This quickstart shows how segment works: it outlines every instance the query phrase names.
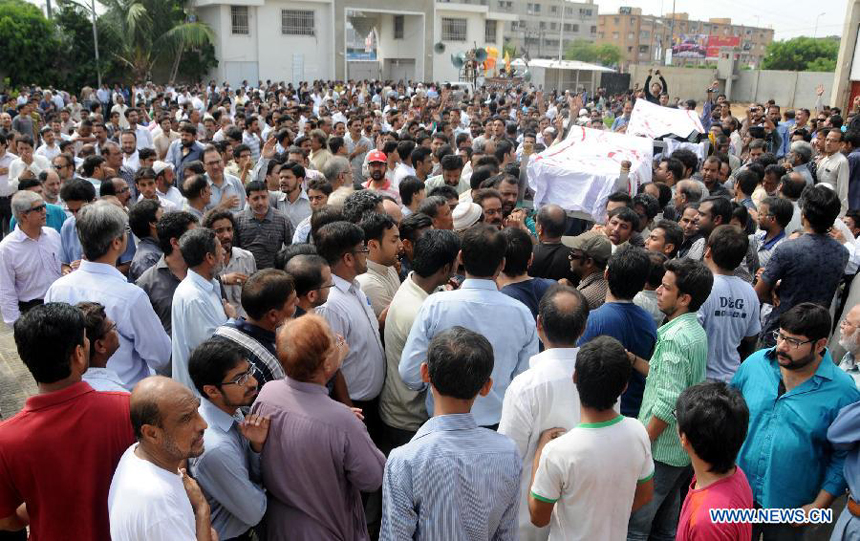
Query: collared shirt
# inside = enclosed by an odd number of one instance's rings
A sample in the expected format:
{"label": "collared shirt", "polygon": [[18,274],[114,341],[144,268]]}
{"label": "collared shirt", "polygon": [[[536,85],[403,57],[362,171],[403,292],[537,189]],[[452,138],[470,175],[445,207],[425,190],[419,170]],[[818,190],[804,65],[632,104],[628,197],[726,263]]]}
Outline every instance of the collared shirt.
{"label": "collared shirt", "polygon": [[515,442],[519,455],[522,459],[522,468],[526,473],[520,481],[519,538],[523,540],[546,540],[549,533],[548,528],[539,529],[532,525],[528,508],[528,493],[531,487],[531,472],[539,438],[543,430],[558,427],[568,430],[580,423],[580,404],[578,392],[572,378],[579,348],[557,348],[545,350],[530,359],[529,369],[513,379],[505,395],[498,432],[509,437]]}
{"label": "collared shirt", "polygon": [[32,162],[28,165],[20,158],[15,159],[9,166],[8,178],[11,183],[16,183],[24,172],[28,170],[32,172],[34,179],[38,179],[39,174],[43,171],[52,168],[51,161],[43,156],[34,154],[32,158]]}
{"label": "collared shirt", "polygon": [[18,303],[43,298],[51,284],[61,276],[61,267],[60,256],[62,248],[60,236],[54,229],[43,226],[38,239],[32,239],[19,228],[16,228],[0,242],[0,308],[5,324],[12,325],[20,315]]}
{"label": "collared shirt", "polygon": [[[72,216],[65,220],[61,228],[60,233],[62,245],[61,262],[67,264],[83,259],[83,253],[81,244],[76,229],[76,217]],[[118,258],[118,264],[122,264],[130,262],[133,258],[136,251],[136,247],[133,236],[127,227],[127,250]]]}
{"label": "collared shirt", "polygon": [[[173,210],[181,210],[185,205],[185,199],[177,188],[173,186],[170,186],[166,194],[157,189],[156,192],[157,197],[161,200],[170,202],[173,206]],[[164,212],[170,212],[166,207]]]}
{"label": "collared shirt", "polygon": [[754,248],[757,252],[760,267],[766,267],[776,247],[780,245],[784,241],[789,238],[784,230],[769,240],[765,240],[767,235],[767,231],[758,231],[754,234],[750,236],[750,241],[754,244]]}
{"label": "collared shirt", "polygon": [[643,290],[636,294],[633,300],[633,303],[642,308],[651,315],[655,323],[655,326],[658,328],[662,325],[665,319],[665,315],[659,308],[655,290]]}
{"label": "collared shirt", "polygon": [[[0,197],[11,197],[17,190],[17,182],[10,182],[10,176],[8,172],[4,174],[0,174]],[[0,157],[0,169],[9,169],[12,162],[16,160],[17,156],[7,151]]]}
{"label": "collared shirt", "polygon": [[359,181],[365,177],[362,173],[362,169],[365,158],[370,151],[374,149],[374,144],[366,137],[360,134],[358,141],[354,141],[351,135],[348,132],[344,138],[346,149],[348,154],[352,154],[357,148],[362,146],[365,148],[364,152],[357,154],[350,162],[353,173],[355,179]]}
{"label": "collared shirt", "polygon": [[[846,352],[839,364],[839,368],[844,371],[852,377],[859,390],[860,388],[860,367],[854,355],[850,352]],[[857,496],[860,496],[859,492]]]}
{"label": "collared shirt", "polygon": [[[193,161],[202,161],[204,146],[200,143],[196,141],[193,143],[187,153],[183,152],[184,148],[181,139],[172,142],[168,148],[167,153],[165,157],[165,161],[172,163],[176,172],[177,182],[182,182],[184,175],[184,165]],[[243,200],[245,198],[239,197]]]}
{"label": "collared shirt", "polygon": [[593,310],[601,306],[605,301],[606,295],[608,288],[608,283],[602,272],[595,272],[582,279],[576,288],[582,292],[588,302],[590,310]]}
{"label": "collared shirt", "polygon": [[51,160],[61,153],[59,146],[55,141],[54,145],[50,146],[46,144],[42,144],[39,148],[35,150],[35,154],[39,155],[44,157],[50,161]]}
{"label": "collared shirt", "polygon": [[651,360],[639,415],[639,419],[646,428],[653,416],[669,424],[653,444],[653,459],[671,466],[682,467],[690,464],[690,458],[682,449],[676,427],[676,421],[673,414],[677,398],[683,390],[705,380],[708,351],[707,335],[697,319],[697,314],[688,312],[669,321],[657,330],[658,339]]}
{"label": "collared shirt", "polygon": [[372,178],[363,184],[364,188],[370,190],[379,192],[380,194],[387,195],[393,198],[398,205],[401,204],[401,200],[398,188],[394,186],[391,180],[387,178],[384,178],[384,182],[381,186],[375,187],[373,186],[373,182]]}
{"label": "collared shirt", "polygon": [[385,322],[384,337],[386,364],[386,376],[379,403],[379,413],[383,422],[392,427],[408,431],[416,431],[428,418],[425,402],[425,393],[413,391],[406,387],[399,375],[399,367],[402,351],[415,318],[424,300],[430,295],[415,283],[411,272],[399,288],[391,301]]}
{"label": "collared shirt", "polygon": [[259,159],[261,151],[260,152],[261,144],[260,139],[258,135],[247,131],[243,131],[242,136],[242,143],[248,146],[251,152],[251,159],[255,162]]}
{"label": "collared shirt", "polygon": [[379,335],[378,321],[372,309],[370,300],[361,289],[357,280],[349,282],[336,275],[332,274],[333,284],[327,302],[316,309],[317,314],[326,319],[334,333],[343,335],[349,347],[349,352],[343,362],[341,370],[348,386],[350,398],[354,400],[371,400],[380,394],[385,376],[385,360],[383,347]]}
{"label": "collared shirt", "polygon": [[186,200],[181,207],[182,211],[188,212],[198,218],[201,222],[205,213],[205,210],[203,211],[197,209],[189,205],[189,204]]}
{"label": "collared shirt", "polygon": [[151,237],[145,237],[138,242],[134,257],[129,268],[128,278],[130,282],[136,282],[139,277],[148,269],[157,263],[163,254],[157,240]]}
{"label": "collared shirt", "polygon": [[116,329],[119,335],[119,348],[109,360],[106,367],[114,370],[129,390],[141,379],[151,375],[152,370],[162,369],[169,365],[171,350],[170,341],[143,290],[128,281],[114,266],[82,260],[78,269],[58,279],[47,291],[45,302],[64,302],[73,305],[83,301],[100,302],[105,308],[106,315],[117,325]]}
{"label": "collared shirt", "polygon": [[224,324],[227,320],[220,297],[220,287],[215,279],[208,280],[189,268],[185,277],[175,291],[171,310],[172,330],[172,378],[194,390],[194,385],[188,372],[188,361],[192,350],[212,335],[219,325]]}
{"label": "collared shirt", "polygon": [[[499,423],[505,391],[514,377],[527,369],[529,359],[538,352],[538,341],[534,316],[524,304],[500,292],[493,280],[479,279],[466,279],[458,290],[437,293],[428,298],[422,306],[412,327],[402,354],[399,372],[405,384],[413,390],[423,390],[427,386],[421,381],[420,366],[426,359],[428,345],[434,336],[454,326],[462,326],[484,335],[493,346],[495,363],[492,372],[493,386],[487,396],[479,396],[471,409],[480,426],[491,426]],[[432,393],[427,394],[427,412],[433,412]]]}
{"label": "collared shirt", "polygon": [[834,189],[838,196],[841,203],[840,217],[845,215],[849,207],[848,200],[850,172],[848,159],[840,152],[836,152],[833,154],[822,158],[817,165],[817,170],[818,182],[828,184]]}
{"label": "collared shirt", "polygon": [[360,285],[363,292],[369,297],[374,314],[378,317],[384,309],[388,307],[401,284],[395,267],[381,265],[368,259],[367,262],[367,272],[355,277]]}
{"label": "collared shirt", "polygon": [[165,331],[168,335],[172,335],[171,310],[174,293],[181,281],[169,268],[163,254],[155,265],[145,271],[135,283],[144,290]]}
{"label": "collared shirt", "polygon": [[89,384],[95,391],[108,392],[128,392],[119,377],[114,371],[107,368],[90,366],[82,376],[82,380]]}
{"label": "collared shirt", "polygon": [[242,535],[262,520],[267,507],[266,493],[261,484],[260,455],[251,449],[250,444],[239,432],[238,426],[245,418],[239,410],[232,416],[221,410],[206,398],[202,398],[198,411],[208,426],[204,433],[204,453],[200,456],[189,460],[190,472],[200,485],[210,506],[212,527],[216,530],[220,539],[229,539]]}
{"label": "collared shirt", "polygon": [[773,349],[764,349],[753,354],[743,362],[732,380],[732,385],[741,391],[749,408],[749,430],[738,457],[738,464],[747,475],[756,502],[763,507],[800,507],[813,501],[822,489],[837,497],[846,490],[842,467],[847,452],[834,450],[826,436],[828,428],[841,408],[860,400],[860,394],[850,376],[839,370],[833,362],[829,350],[825,353],[814,375],[800,385],[780,395],[779,391],[782,377]]}
{"label": "collared shirt", "polygon": [[271,421],[267,442],[261,455],[263,482],[269,496],[266,523],[270,539],[349,539],[360,541],[369,540],[360,491],[371,492],[381,487],[385,457],[372,442],[364,425],[345,405],[331,399],[325,386],[307,382],[299,382],[288,377],[264,385],[251,410],[255,414],[269,416]]}
{"label": "collared shirt", "polygon": [[[234,273],[242,273],[249,277],[257,272],[257,265],[253,254],[247,250],[240,248],[232,247],[229,261],[220,274],[221,277],[227,274]],[[237,316],[245,317],[247,315],[241,304],[241,297],[242,285],[227,285],[222,282],[222,286],[226,294],[226,299],[236,308]]]}
{"label": "collared shirt", "polygon": [[306,243],[311,242],[309,238],[311,231],[311,222],[310,224],[311,215],[300,222],[296,227],[292,240],[292,244],[302,243]]}
{"label": "collared shirt", "polygon": [[240,346],[246,351],[248,361],[261,373],[256,377],[259,387],[270,381],[281,379],[286,375],[277,356],[276,339],[275,332],[260,327],[248,321],[243,316],[234,320],[232,319],[216,330],[215,335],[230,341]]}
{"label": "collared shirt", "polygon": [[131,171],[136,173],[140,167],[140,162],[138,150],[137,149],[131,154],[127,154],[123,153],[123,166]]}
{"label": "collared shirt", "polygon": [[408,165],[403,162],[399,162],[395,168],[393,176],[393,183],[397,188],[401,181],[407,176],[416,176],[416,172],[414,168]]}
{"label": "collared shirt", "polygon": [[207,211],[217,207],[223,197],[228,197],[234,194],[238,199],[237,203],[228,209],[233,212],[237,212],[241,211],[245,208],[246,196],[245,191],[240,179],[225,172],[223,178],[221,186],[216,185],[207,174],[207,178],[211,191],[210,203],[207,206]]}
{"label": "collared shirt", "polygon": [[435,416],[422,426],[411,442],[392,451],[386,464],[384,480],[381,538],[426,540],[449,539],[516,539],[521,463],[515,445],[509,438],[478,426],[472,413]]}
{"label": "collared shirt", "polygon": [[286,193],[280,192],[276,192],[278,195],[273,205],[289,219],[294,229],[298,226],[303,220],[310,217],[312,212],[308,196],[305,190],[301,187],[299,195],[295,202],[290,202]]}
{"label": "collared shirt", "polygon": [[847,453],[844,464],[844,477],[851,495],[852,500],[860,496],[860,402],[856,402],[841,409],[836,417],[827,430],[827,439],[836,451]]}
{"label": "collared shirt", "polygon": [[237,226],[237,230],[234,235],[234,243],[252,253],[257,265],[257,269],[274,268],[274,257],[283,246],[290,244],[293,234],[293,226],[285,215],[276,209],[269,207],[266,214],[261,220],[254,213],[249,205],[244,211],[235,215]]}

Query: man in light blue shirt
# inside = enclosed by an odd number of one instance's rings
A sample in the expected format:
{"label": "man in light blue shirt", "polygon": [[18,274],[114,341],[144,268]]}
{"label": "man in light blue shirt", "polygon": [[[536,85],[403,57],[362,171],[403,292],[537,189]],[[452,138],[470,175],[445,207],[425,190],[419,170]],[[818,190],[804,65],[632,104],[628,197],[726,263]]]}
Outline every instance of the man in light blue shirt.
{"label": "man in light blue shirt", "polygon": [[[828,508],[846,489],[843,467],[847,451],[835,449],[827,440],[827,430],[842,408],[860,400],[860,394],[851,378],[835,365],[826,347],[831,327],[831,320],[827,309],[812,303],[801,303],[781,315],[779,320],[775,347],[758,351],[741,364],[730,384],[742,392],[750,411],[749,431],[740,453],[738,464],[747,475],[756,504],[764,508]],[[753,526],[753,539],[765,532],[765,539],[798,531],[793,529],[807,526],[779,524],[757,525]]]}
{"label": "man in light blue shirt", "polygon": [[235,308],[221,299],[219,283],[215,279],[215,271],[223,262],[223,250],[214,232],[206,228],[197,228],[186,231],[179,239],[179,249],[188,267],[187,275],[176,288],[171,308],[172,334],[172,378],[192,389],[194,386],[188,371],[188,361],[192,351],[205,340],[213,335],[216,329],[230,318],[236,318]]}
{"label": "man in light blue shirt", "polygon": [[269,418],[255,415],[243,416],[240,407],[252,405],[258,391],[257,372],[239,347],[219,337],[208,339],[195,349],[189,361],[189,372],[197,392],[202,396],[199,412],[208,425],[204,434],[204,453],[189,461],[190,471],[206,496],[211,512],[211,523],[221,540],[242,537],[262,520],[267,507],[267,496],[262,484],[260,464],[260,453],[267,437],[269,428]]}
{"label": "man in light blue shirt", "polygon": [[99,302],[104,306],[107,317],[114,321],[119,335],[119,348],[107,363],[107,367],[115,372],[129,391],[140,380],[169,365],[171,349],[170,339],[165,332],[145,292],[129,282],[116,268],[117,259],[125,252],[128,241],[127,226],[127,217],[124,211],[114,204],[106,201],[99,201],[82,209],[78,214],[77,230],[81,243],[84,259],[78,268],[54,282],[45,294],[45,302],[65,302],[73,305],[83,301]]}
{"label": "man in light blue shirt", "polygon": [[838,541],[860,538],[860,517],[856,514],[860,508],[857,502],[860,497],[860,401],[843,408],[827,430],[827,439],[834,448],[847,453],[844,465],[844,475],[849,491],[849,499],[848,503],[839,517],[834,528],[831,540]]}
{"label": "man in light blue shirt", "polygon": [[[505,238],[497,228],[486,224],[479,224],[467,230],[463,236],[459,258],[465,268],[466,278],[459,290],[434,294],[424,302],[415,320],[402,353],[399,371],[404,383],[413,390],[420,391],[428,386],[421,376],[421,364],[425,362],[427,347],[434,336],[454,326],[462,326],[486,336],[494,348],[493,384],[489,393],[476,399],[473,410],[474,418],[480,426],[496,428],[501,418],[502,404],[506,389],[514,377],[528,368],[529,359],[538,353],[538,340],[534,316],[524,304],[500,292],[494,281],[503,267],[506,248]],[[433,411],[433,396],[428,392],[427,411]]]}
{"label": "man in light blue shirt", "polygon": [[521,466],[516,446],[508,437],[480,427],[470,411],[477,398],[488,396],[494,384],[490,374],[495,373],[493,348],[486,337],[460,326],[455,326],[436,335],[430,342],[425,361],[420,366],[421,379],[428,384],[435,399],[434,416],[421,427],[411,442],[392,451],[386,465],[383,481],[383,503],[381,539],[492,539],[507,540],[516,538]]}
{"label": "man in light blue shirt", "polygon": [[164,161],[172,163],[176,172],[177,180],[180,184],[184,179],[184,175],[185,165],[193,161],[202,161],[204,146],[196,140],[197,136],[197,128],[191,122],[184,122],[180,127],[180,139],[172,142],[169,147]]}
{"label": "man in light blue shirt", "polygon": [[210,200],[206,210],[216,207],[236,212],[244,209],[246,194],[241,181],[235,176],[225,173],[223,160],[221,154],[215,148],[210,148],[203,153],[203,160],[207,178],[211,191]]}

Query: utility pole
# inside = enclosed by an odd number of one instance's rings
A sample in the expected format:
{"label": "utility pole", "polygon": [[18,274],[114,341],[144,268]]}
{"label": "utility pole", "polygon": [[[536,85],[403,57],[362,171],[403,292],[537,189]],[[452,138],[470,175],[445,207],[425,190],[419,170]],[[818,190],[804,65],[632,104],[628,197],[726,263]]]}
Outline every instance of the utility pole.
{"label": "utility pole", "polygon": [[93,30],[95,59],[96,63],[97,76],[98,88],[101,88],[102,84],[102,78],[101,74],[99,53],[98,44],[98,39],[96,19],[96,15],[95,0],[91,0],[92,26]]}
{"label": "utility pole", "polygon": [[559,44],[558,59],[560,63],[563,59],[563,38],[564,34],[565,14],[566,11],[565,0],[562,0],[561,5],[562,14],[560,31]]}
{"label": "utility pole", "polygon": [[46,0],[46,14],[48,19],[52,19],[52,9],[51,0]]}
{"label": "utility pole", "polygon": [[[670,51],[674,44],[674,36],[675,16],[676,18],[675,11],[675,0],[673,0],[672,7],[672,17],[670,23],[670,41],[669,45]],[[674,65],[674,55],[672,55],[672,62]]]}

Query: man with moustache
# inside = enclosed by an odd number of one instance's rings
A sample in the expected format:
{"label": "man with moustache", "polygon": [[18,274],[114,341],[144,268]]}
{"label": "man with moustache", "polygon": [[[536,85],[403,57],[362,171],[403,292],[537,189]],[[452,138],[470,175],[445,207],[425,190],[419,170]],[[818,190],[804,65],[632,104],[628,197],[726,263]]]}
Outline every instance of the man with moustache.
{"label": "man with moustache", "polygon": [[401,203],[399,191],[399,187],[392,182],[386,175],[387,169],[387,158],[386,154],[378,150],[374,150],[368,154],[368,167],[369,177],[368,181],[363,184],[366,189],[377,191],[384,195],[388,195],[394,198],[396,202]]}
{"label": "man with moustache", "polygon": [[860,388],[860,366],[858,366],[860,354],[860,304],[857,304],[850,310],[840,324],[840,329],[841,337],[838,344],[845,349],[846,352],[838,366],[854,379],[856,385]]}
{"label": "man with moustache", "polygon": [[482,221],[500,230],[503,228],[503,201],[502,196],[497,189],[487,188],[478,191],[473,200],[473,202],[481,206],[483,214]]}
{"label": "man with moustache", "polygon": [[288,162],[280,167],[278,174],[280,194],[278,193],[273,206],[286,215],[295,230],[302,221],[310,217],[312,213],[310,199],[303,186],[305,179],[306,172],[303,166],[295,162]]}
{"label": "man with moustache", "polygon": [[211,510],[213,528],[221,539],[247,539],[251,529],[261,521],[267,508],[267,496],[262,484],[260,464],[260,453],[267,437],[270,423],[269,418],[251,414],[245,417],[240,408],[251,405],[258,394],[258,370],[248,360],[240,347],[213,336],[195,349],[189,361],[189,371],[195,387],[202,397],[198,411],[208,426],[204,433],[204,453],[189,460],[190,471],[205,494]]}
{"label": "man with moustache", "polygon": [[[817,304],[804,302],[779,315],[777,330],[773,331],[776,346],[758,351],[743,362],[730,383],[742,392],[750,410],[748,435],[740,452],[737,465],[747,474],[757,507],[819,509],[828,508],[836,498],[845,492],[846,484],[842,471],[847,451],[834,449],[826,437],[828,428],[842,408],[860,400],[860,394],[851,378],[835,365],[826,347],[831,327],[831,320],[827,309]],[[801,539],[808,527],[794,524],[754,524],[753,540],[764,534],[765,541],[772,539]]]}
{"label": "man with moustache", "polygon": [[210,507],[198,484],[179,467],[187,459],[200,456],[204,450],[204,434],[207,424],[198,412],[200,402],[193,392],[178,382],[162,376],[151,376],[139,382],[132,393],[130,401],[130,418],[137,442],[127,449],[120,460],[110,486],[108,501],[111,538],[131,541],[143,541],[155,539],[195,539],[199,541],[210,541],[217,538],[211,524]]}

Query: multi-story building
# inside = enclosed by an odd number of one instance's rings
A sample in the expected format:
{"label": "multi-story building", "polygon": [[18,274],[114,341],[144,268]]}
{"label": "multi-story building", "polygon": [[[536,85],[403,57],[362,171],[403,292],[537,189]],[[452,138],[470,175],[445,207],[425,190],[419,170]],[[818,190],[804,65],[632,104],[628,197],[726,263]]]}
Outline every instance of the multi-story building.
{"label": "multi-story building", "polygon": [[451,55],[481,47],[493,46],[501,52],[504,27],[517,19],[514,14],[494,12],[488,4],[443,3],[432,0],[399,0],[395,1],[359,0],[193,0],[193,7],[200,20],[209,24],[215,33],[215,53],[219,63],[208,76],[235,86],[245,79],[254,84],[258,80],[297,82],[315,80],[380,79],[426,81],[459,80],[459,70],[452,65]]}
{"label": "multi-story building", "polygon": [[690,20],[687,13],[669,13],[664,16],[643,15],[640,8],[620,7],[617,14],[602,14],[598,16],[597,42],[617,45],[621,51],[620,69],[626,70],[630,64],[649,63],[664,64],[670,54],[672,66],[695,66],[705,64],[716,64],[721,47],[732,47],[735,51],[739,65],[757,68],[765,55],[767,45],[773,41],[774,33],[773,29],[733,24],[730,18],[712,18],[707,21]]}
{"label": "multi-story building", "polygon": [[563,50],[573,41],[582,40],[591,42],[595,41],[598,31],[598,6],[591,0],[584,2],[572,2],[564,0],[477,0],[487,2],[494,11],[516,15],[518,19],[507,22],[504,31],[504,40],[506,45],[516,47],[518,57],[526,51],[531,58],[558,58],[560,44]]}

